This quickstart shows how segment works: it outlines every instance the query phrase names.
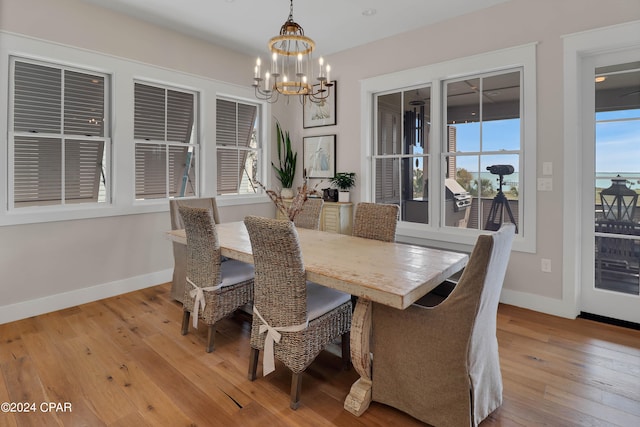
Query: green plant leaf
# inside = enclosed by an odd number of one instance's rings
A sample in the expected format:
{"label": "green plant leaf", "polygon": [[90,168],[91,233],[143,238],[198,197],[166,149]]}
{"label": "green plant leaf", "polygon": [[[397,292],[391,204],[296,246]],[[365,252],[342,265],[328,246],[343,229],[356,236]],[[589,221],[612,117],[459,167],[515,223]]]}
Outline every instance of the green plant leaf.
{"label": "green plant leaf", "polygon": [[278,167],[273,162],[271,163],[283,188],[292,188],[295,175],[295,171],[297,162],[297,153],[293,153],[289,132],[282,129],[278,121],[276,121],[277,141]]}

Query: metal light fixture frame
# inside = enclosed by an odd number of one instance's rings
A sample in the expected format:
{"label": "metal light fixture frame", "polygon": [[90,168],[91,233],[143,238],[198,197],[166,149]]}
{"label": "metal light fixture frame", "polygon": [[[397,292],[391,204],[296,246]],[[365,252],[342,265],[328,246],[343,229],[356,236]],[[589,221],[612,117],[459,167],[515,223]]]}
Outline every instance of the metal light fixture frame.
{"label": "metal light fixture frame", "polygon": [[630,222],[634,221],[636,206],[638,198],[638,194],[633,190],[626,186],[627,180],[619,175],[612,179],[612,185],[600,192],[600,196],[604,219],[607,220]]}
{"label": "metal light fixture frame", "polygon": [[[314,86],[309,83],[306,76],[311,74],[312,53],[315,49],[315,42],[304,34],[303,28],[293,20],[293,0],[290,0],[290,14],[280,30],[279,35],[271,38],[268,43],[269,50],[272,54],[272,65],[271,72],[266,72],[264,79],[260,74],[261,61],[258,57],[254,74],[253,85],[256,98],[272,103],[277,101],[280,94],[288,96],[298,95],[302,104],[307,99],[315,103],[321,103],[330,96],[330,90],[333,85],[328,78],[330,68],[327,64],[323,71],[323,58],[319,59],[320,69],[317,79],[320,83],[318,89],[314,91]],[[289,80],[284,71],[294,70],[295,79]],[[280,66],[278,68],[278,58],[282,58]],[[303,60],[306,56],[306,68]]]}

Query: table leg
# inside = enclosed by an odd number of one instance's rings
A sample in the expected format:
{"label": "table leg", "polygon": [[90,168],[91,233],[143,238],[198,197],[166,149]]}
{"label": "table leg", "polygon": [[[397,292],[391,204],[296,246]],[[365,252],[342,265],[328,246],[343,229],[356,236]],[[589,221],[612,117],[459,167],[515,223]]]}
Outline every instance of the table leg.
{"label": "table leg", "polygon": [[349,394],[345,400],[344,408],[355,416],[360,416],[366,411],[371,402],[371,356],[370,347],[371,325],[372,320],[371,313],[372,301],[359,297],[352,317],[351,334],[351,357],[353,366],[361,377],[352,386]]}

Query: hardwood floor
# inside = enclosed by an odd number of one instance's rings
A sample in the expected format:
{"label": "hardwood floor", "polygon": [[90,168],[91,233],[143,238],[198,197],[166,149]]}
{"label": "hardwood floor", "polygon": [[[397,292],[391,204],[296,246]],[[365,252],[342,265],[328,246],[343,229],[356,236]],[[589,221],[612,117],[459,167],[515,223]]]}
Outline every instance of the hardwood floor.
{"label": "hardwood floor", "polygon": [[[238,317],[223,320],[218,326],[214,353],[205,354],[206,326],[201,323],[198,331],[191,330],[187,336],[180,336],[181,305],[170,299],[167,284],[0,326],[0,402],[35,402],[37,410],[27,413],[0,413],[0,426],[400,426],[420,426],[420,422],[392,408],[376,403],[361,417],[354,417],[343,409],[343,401],[357,375],[353,370],[342,372],[340,358],[324,351],[303,375],[301,407],[296,411],[289,410],[290,373],[280,364],[269,377],[250,382],[247,378],[249,355],[249,323]],[[504,386],[504,403],[481,426],[640,426],[640,332],[581,319],[567,320],[501,304],[498,317],[498,335]],[[42,411],[42,401],[61,405],[46,411]],[[71,403],[71,411],[64,412],[66,402]]]}

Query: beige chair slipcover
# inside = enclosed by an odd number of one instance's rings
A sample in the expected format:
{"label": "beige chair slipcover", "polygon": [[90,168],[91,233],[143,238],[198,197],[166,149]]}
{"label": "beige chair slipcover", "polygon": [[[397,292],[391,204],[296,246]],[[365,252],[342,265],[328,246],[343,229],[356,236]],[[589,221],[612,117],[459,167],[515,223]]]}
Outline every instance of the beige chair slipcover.
{"label": "beige chair slipcover", "polygon": [[496,233],[479,237],[460,280],[447,298],[434,308],[415,304],[402,311],[378,304],[372,306],[373,332],[372,399],[399,409],[426,423],[440,427],[476,426],[502,403],[502,383],[496,334],[497,307],[515,231],[514,224],[505,224]]}

